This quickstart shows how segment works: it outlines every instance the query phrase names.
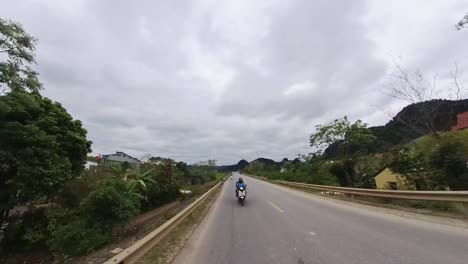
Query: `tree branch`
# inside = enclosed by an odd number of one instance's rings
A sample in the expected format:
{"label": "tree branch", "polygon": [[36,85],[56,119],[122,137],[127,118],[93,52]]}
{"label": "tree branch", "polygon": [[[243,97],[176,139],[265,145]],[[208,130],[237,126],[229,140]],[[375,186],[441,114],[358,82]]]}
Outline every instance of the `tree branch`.
{"label": "tree branch", "polygon": [[459,74],[458,66],[456,62],[454,62],[454,70],[452,70],[450,74],[453,80],[455,86],[455,90],[456,100],[460,100],[461,98],[461,94],[462,90],[464,90],[463,86],[461,85],[459,81],[459,77],[460,73]]}

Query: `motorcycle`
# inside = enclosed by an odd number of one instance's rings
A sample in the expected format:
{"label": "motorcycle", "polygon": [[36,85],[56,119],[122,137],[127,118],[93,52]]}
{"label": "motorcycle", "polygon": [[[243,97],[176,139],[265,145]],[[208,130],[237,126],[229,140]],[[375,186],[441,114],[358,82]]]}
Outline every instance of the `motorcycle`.
{"label": "motorcycle", "polygon": [[244,206],[247,192],[246,190],[246,186],[248,185],[243,186],[245,187],[239,187],[238,194],[238,200],[241,205]]}

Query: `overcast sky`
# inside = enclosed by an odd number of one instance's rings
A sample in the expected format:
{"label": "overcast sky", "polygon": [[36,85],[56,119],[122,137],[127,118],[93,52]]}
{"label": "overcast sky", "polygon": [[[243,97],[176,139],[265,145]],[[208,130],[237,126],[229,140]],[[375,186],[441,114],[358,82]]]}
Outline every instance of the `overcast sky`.
{"label": "overcast sky", "polygon": [[271,0],[138,1],[92,0],[83,1],[7,0],[1,3],[0,17],[22,22],[27,31],[40,39],[37,48],[37,68],[45,88],[43,94],[63,104],[74,118],[82,120],[95,154],[122,151],[138,157],[146,153],[192,162],[215,158],[221,164],[235,163],[242,158],[249,160],[259,157],[267,157],[279,160],[285,157],[294,158],[297,154],[310,152],[308,138],[316,125],[346,115],[352,120],[361,119],[373,126],[385,124],[390,118],[378,110],[375,105],[399,110],[405,105],[384,95],[379,91],[392,69],[392,58],[401,58],[401,63],[410,71],[419,69],[428,76],[437,75],[441,85],[448,87],[448,73],[455,61],[468,73],[468,29],[456,31],[454,26],[468,10],[468,2],[464,0],[413,1],[317,0]]}

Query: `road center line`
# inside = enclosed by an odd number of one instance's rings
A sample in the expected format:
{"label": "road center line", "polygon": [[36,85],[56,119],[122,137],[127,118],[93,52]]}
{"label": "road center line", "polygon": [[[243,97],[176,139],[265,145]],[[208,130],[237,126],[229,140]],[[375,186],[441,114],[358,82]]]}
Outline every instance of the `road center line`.
{"label": "road center line", "polygon": [[281,213],[284,213],[284,211],[272,202],[268,200],[267,200],[272,206],[273,207],[278,211]]}

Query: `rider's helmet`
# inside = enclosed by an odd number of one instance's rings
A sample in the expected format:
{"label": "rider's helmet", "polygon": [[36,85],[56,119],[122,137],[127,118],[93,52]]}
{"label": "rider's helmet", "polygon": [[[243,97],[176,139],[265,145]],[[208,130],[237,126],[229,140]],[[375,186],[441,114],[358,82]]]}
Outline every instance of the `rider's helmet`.
{"label": "rider's helmet", "polygon": [[243,183],[243,181],[242,177],[239,177],[238,181],[241,183]]}

